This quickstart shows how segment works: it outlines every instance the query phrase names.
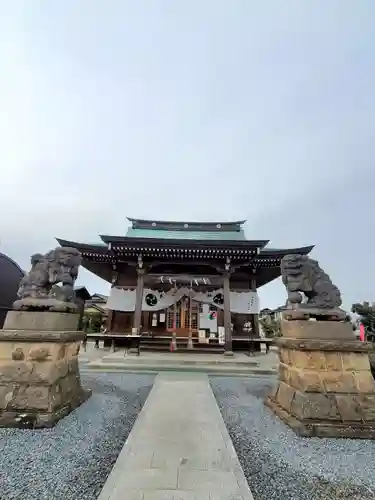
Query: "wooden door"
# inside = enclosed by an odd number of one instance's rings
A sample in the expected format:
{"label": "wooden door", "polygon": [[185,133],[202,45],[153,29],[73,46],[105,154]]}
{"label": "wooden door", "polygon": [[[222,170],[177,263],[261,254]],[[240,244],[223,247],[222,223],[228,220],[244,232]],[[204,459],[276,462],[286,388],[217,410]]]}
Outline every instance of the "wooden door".
{"label": "wooden door", "polygon": [[189,336],[190,322],[191,320],[191,328],[193,336],[196,336],[198,329],[198,324],[199,308],[197,302],[193,300],[191,306],[191,312],[190,309],[190,298],[182,298],[175,306],[171,306],[167,311],[167,332],[171,333],[175,331],[178,336]]}

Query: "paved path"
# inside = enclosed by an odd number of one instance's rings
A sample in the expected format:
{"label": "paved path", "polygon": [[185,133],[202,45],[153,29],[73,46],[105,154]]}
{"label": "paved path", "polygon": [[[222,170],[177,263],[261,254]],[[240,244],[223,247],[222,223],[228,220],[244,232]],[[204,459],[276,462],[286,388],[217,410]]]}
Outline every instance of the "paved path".
{"label": "paved path", "polygon": [[162,373],[157,376],[154,386],[108,479],[98,500],[249,500],[253,499],[210,386],[207,374]]}

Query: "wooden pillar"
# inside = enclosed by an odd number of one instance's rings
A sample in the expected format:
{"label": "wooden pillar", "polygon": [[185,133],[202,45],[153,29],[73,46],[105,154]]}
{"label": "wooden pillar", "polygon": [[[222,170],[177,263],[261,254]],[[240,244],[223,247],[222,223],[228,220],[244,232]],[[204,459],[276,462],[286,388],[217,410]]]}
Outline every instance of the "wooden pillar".
{"label": "wooden pillar", "polygon": [[141,315],[141,324],[143,328],[143,329],[147,329],[148,332],[151,327],[152,330],[152,312],[144,311],[143,311]]}
{"label": "wooden pillar", "polygon": [[230,271],[229,264],[227,261],[226,269],[223,275],[224,314],[225,341],[224,348],[224,355],[229,356],[233,356],[232,343],[231,315],[230,306]]}
{"label": "wooden pillar", "polygon": [[75,301],[78,307],[79,319],[77,330],[80,331],[83,329],[83,318],[84,314],[85,300],[81,299]]}
{"label": "wooden pillar", "polygon": [[113,325],[114,311],[110,309],[108,310],[107,321],[107,333],[111,333],[112,331]]}
{"label": "wooden pillar", "polygon": [[[259,316],[258,314],[254,314],[253,317],[254,333],[256,337],[259,337],[260,335],[259,322]],[[253,278],[250,281],[250,289],[255,292],[257,291],[256,280],[257,279]]]}
{"label": "wooden pillar", "polygon": [[187,348],[189,349],[193,349],[192,334],[192,282],[190,282],[190,286],[189,303],[188,302],[189,306],[188,315],[189,313],[188,322],[189,331],[188,336],[188,341]]}
{"label": "wooden pillar", "polygon": [[[115,311],[111,309],[108,310],[107,319],[107,333],[113,333],[113,329],[115,317]],[[117,261],[112,264],[112,281],[111,290],[116,287],[117,283],[118,285],[118,281],[119,275],[117,269]]]}
{"label": "wooden pillar", "polygon": [[140,334],[142,311],[143,294],[144,286],[144,281],[145,269],[142,267],[137,267],[137,277],[136,298],[135,309],[133,326],[134,330],[137,334]]}

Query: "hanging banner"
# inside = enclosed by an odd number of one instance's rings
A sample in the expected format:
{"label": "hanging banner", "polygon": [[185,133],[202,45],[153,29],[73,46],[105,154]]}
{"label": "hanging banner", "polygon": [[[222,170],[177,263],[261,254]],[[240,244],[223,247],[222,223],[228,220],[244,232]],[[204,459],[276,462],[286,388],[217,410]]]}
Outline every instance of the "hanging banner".
{"label": "hanging banner", "polygon": [[[216,306],[219,309],[224,309],[224,297],[223,290],[219,289],[209,292],[197,292],[187,287],[182,287],[177,289],[172,289],[166,292],[150,289],[145,289],[143,294],[142,311],[158,311],[169,308],[179,301],[185,296],[202,303]],[[251,291],[245,292],[230,292],[230,308],[231,312],[241,314],[258,314],[259,310],[259,298],[257,292]],[[108,309],[127,312],[131,312],[135,311],[136,290],[113,287],[110,293],[106,306]]]}
{"label": "hanging banner", "polygon": [[360,333],[360,337],[359,335],[360,341],[364,342],[365,340],[365,329],[363,324],[361,323],[359,327]]}
{"label": "hanging banner", "polygon": [[[190,289],[184,289],[170,290],[166,293],[160,293],[159,291],[150,289],[144,289],[142,307],[142,311],[156,311],[166,309],[170,307],[180,300]],[[111,289],[111,291],[107,303],[107,308],[113,310],[127,312],[131,312],[135,311],[136,294],[136,290],[126,289],[115,287]]]}
{"label": "hanging banner", "polygon": [[219,326],[218,329],[218,341],[220,345],[224,345],[225,343],[225,328],[223,326]]}

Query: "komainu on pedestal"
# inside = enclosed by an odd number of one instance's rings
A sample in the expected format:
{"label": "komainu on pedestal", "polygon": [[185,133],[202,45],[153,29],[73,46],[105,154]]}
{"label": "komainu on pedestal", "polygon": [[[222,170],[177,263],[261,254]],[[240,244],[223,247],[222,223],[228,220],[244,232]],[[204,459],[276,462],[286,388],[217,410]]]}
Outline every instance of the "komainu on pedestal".
{"label": "komainu on pedestal", "polygon": [[305,255],[293,254],[284,256],[281,262],[281,268],[282,280],[288,293],[287,308],[284,314],[285,319],[308,319],[313,318],[319,320],[344,320],[347,314],[340,307],[342,303],[340,291],[332,282],[329,276],[320,267],[318,262]]}
{"label": "komainu on pedestal", "polygon": [[[29,428],[50,427],[87,399],[91,393],[82,389],[78,361],[80,345],[85,333],[77,331],[79,316],[74,299],[74,285],[81,262],[81,254],[75,249],[61,247],[49,252],[44,256],[39,254],[33,256],[31,260],[32,267],[30,272],[20,281],[19,298],[14,304],[14,310],[8,312],[4,325],[4,329],[0,331],[0,426]],[[57,295],[56,287],[61,283]]]}
{"label": "komainu on pedestal", "polygon": [[362,438],[375,439],[375,383],[371,373],[368,352],[373,349],[371,344],[356,341],[351,325],[344,322],[345,313],[341,308],[341,293],[315,261],[300,255],[287,255],[282,261],[282,278],[288,293],[288,299],[281,327],[282,337],[276,340],[279,350],[279,379],[275,391],[267,398],[266,403],[274,412],[298,434],[302,436],[309,436],[344,438]]}
{"label": "komainu on pedestal", "polygon": [[[81,255],[79,251],[73,248],[63,247],[58,247],[44,255],[40,254],[36,254],[31,257],[31,271],[21,280],[18,295],[20,299],[13,304],[14,310],[46,310],[60,312],[76,312],[77,307],[74,301],[74,284],[78,274],[79,267],[81,263]],[[55,286],[61,283],[60,287]]]}

